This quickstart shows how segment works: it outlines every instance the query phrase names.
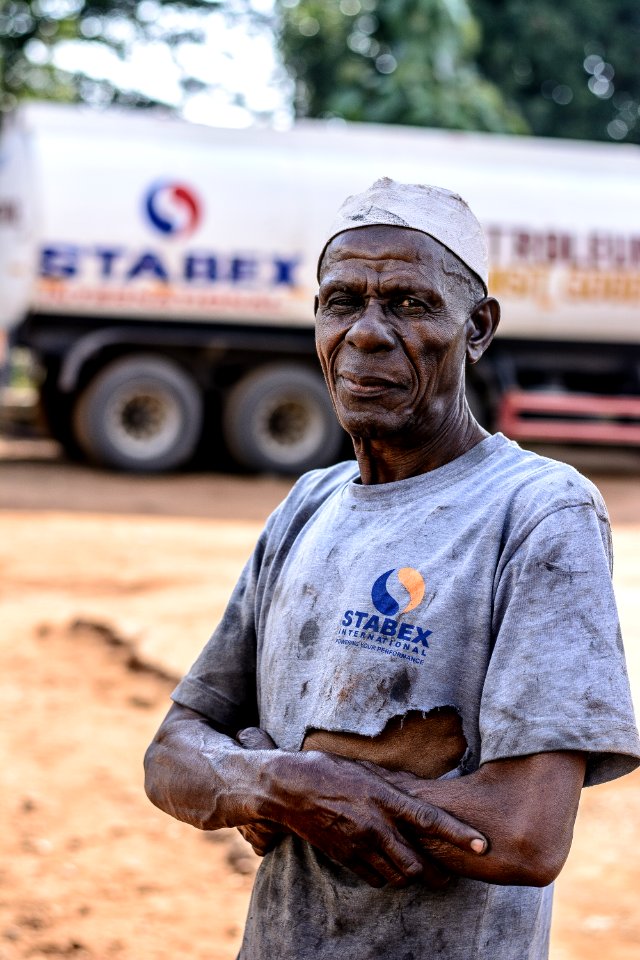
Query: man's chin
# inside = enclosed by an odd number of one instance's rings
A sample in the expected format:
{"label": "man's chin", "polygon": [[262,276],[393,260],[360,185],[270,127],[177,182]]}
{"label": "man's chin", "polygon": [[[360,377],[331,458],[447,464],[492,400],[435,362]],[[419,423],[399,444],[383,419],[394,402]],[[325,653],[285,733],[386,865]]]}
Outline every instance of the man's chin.
{"label": "man's chin", "polygon": [[354,441],[363,440],[390,440],[394,437],[398,438],[398,433],[402,431],[402,425],[394,423],[393,418],[382,419],[366,414],[356,414],[352,412],[347,415],[339,417],[341,425]]}

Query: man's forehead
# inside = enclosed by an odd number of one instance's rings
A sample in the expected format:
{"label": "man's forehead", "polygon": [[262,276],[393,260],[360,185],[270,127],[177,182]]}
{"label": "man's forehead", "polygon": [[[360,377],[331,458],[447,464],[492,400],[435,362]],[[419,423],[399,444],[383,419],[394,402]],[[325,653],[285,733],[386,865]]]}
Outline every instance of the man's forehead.
{"label": "man's forehead", "polygon": [[410,273],[412,269],[422,273],[421,266],[434,267],[441,264],[444,248],[439,242],[422,232],[407,228],[386,226],[369,226],[345,231],[334,238],[327,247],[321,266],[321,280],[343,267],[370,267],[378,270],[397,269],[404,273]]}

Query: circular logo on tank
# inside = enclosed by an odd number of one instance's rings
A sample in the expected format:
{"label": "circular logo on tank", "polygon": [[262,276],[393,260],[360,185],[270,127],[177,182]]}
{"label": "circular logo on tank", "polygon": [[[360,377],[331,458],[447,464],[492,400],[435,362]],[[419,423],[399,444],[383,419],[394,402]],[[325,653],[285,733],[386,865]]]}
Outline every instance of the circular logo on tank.
{"label": "circular logo on tank", "polygon": [[154,183],[145,196],[144,205],[145,212],[153,227],[166,236],[177,237],[184,237],[193,233],[199,225],[201,219],[202,205],[196,193],[190,187],[178,182],[163,181]]}
{"label": "circular logo on tank", "polygon": [[[408,612],[418,607],[424,598],[425,588],[424,579],[418,570],[408,567],[398,569],[392,568],[378,577],[373,585],[371,593],[372,601],[379,613],[391,617]],[[401,607],[402,602],[406,605]]]}

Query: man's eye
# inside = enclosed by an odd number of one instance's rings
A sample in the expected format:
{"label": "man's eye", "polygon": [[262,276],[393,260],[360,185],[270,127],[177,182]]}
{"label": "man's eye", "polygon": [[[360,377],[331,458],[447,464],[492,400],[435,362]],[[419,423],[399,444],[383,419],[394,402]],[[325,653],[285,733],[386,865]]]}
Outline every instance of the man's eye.
{"label": "man's eye", "polygon": [[407,296],[397,300],[394,304],[394,309],[397,313],[416,315],[427,312],[427,305],[422,301],[416,298]]}
{"label": "man's eye", "polygon": [[338,312],[352,310],[359,308],[361,305],[361,299],[357,297],[343,294],[342,295],[331,298],[328,303],[330,309]]}

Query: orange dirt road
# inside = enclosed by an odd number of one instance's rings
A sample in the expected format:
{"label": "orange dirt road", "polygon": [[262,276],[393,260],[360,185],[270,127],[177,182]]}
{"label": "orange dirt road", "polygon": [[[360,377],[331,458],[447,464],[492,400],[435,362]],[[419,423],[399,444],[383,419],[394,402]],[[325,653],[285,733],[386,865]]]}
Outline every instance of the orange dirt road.
{"label": "orange dirt road", "polygon": [[[0,960],[63,956],[101,960],[232,960],[238,947],[256,859],[234,830],[206,835],[165,817],[148,803],[142,789],[141,763],[144,750],[166,709],[173,677],[187,669],[214,625],[264,518],[290,486],[283,480],[196,474],[157,478],[116,476],[61,462],[52,444],[0,440],[0,562],[2,566],[0,701],[0,810],[2,818],[0,881]],[[637,960],[640,955],[640,773],[584,792],[571,858],[557,883],[551,960]],[[640,486],[634,465],[611,476],[587,470],[604,492],[612,514],[616,555],[616,582],[636,703],[640,703]]]}

